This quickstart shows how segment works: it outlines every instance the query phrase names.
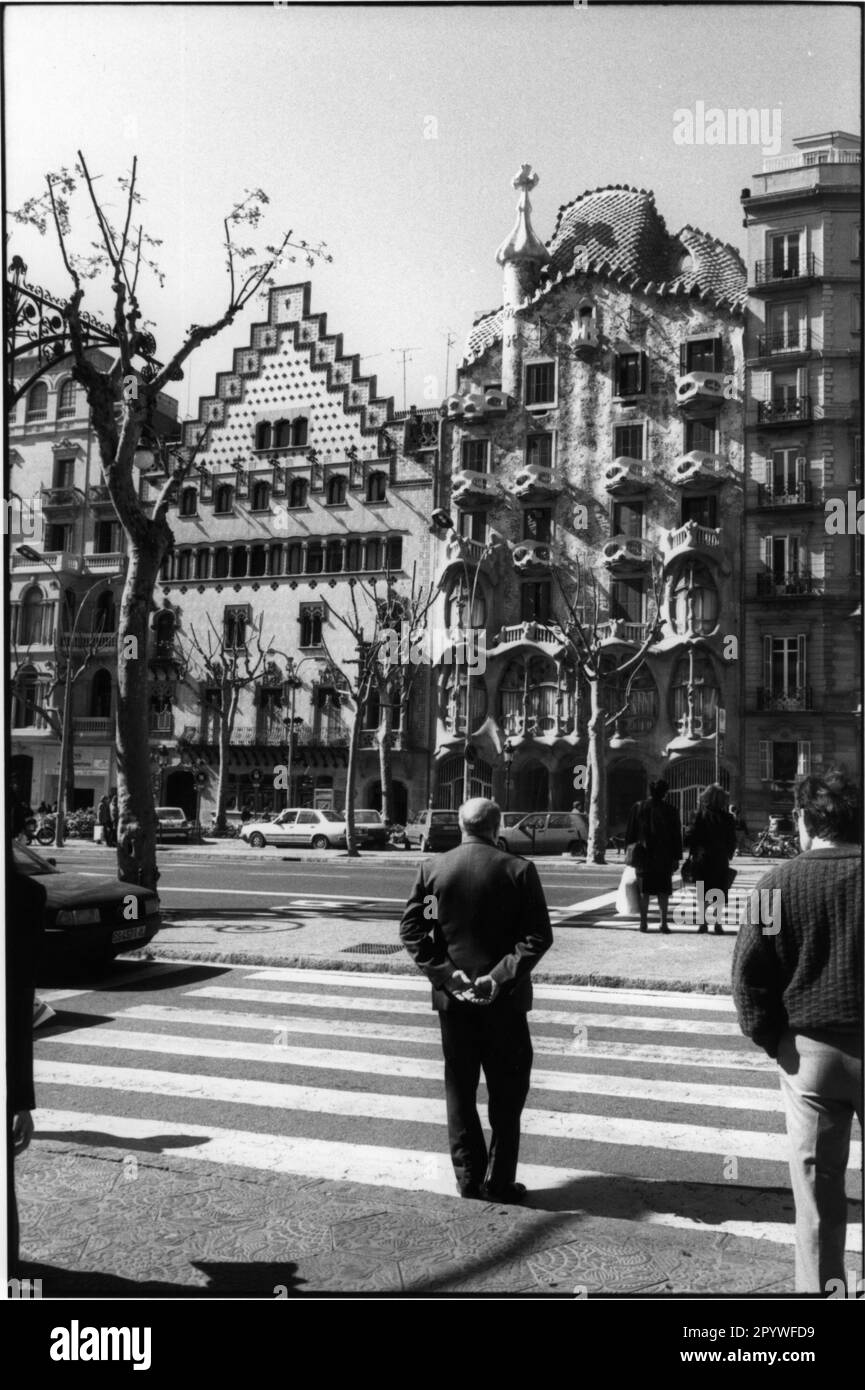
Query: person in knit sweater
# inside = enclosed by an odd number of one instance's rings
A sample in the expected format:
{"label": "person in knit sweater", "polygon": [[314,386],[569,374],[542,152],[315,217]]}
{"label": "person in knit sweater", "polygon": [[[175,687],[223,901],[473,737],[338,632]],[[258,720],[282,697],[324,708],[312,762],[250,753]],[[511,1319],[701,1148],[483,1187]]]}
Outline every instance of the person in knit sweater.
{"label": "person in knit sweater", "polygon": [[840,769],[828,769],[824,775],[801,778],[794,792],[802,855],[770,871],[757,886],[762,899],[764,890],[779,890],[779,911],[768,924],[752,919],[741,924],[731,967],[733,996],[742,1032],[777,1060],[788,1133],[790,1170],[796,1210],[796,1292],[826,1294],[829,1281],[844,1280],[847,1207],[845,1180],[853,1113],[862,1124],[863,938],[863,884],[861,850],[861,801],[859,791]]}

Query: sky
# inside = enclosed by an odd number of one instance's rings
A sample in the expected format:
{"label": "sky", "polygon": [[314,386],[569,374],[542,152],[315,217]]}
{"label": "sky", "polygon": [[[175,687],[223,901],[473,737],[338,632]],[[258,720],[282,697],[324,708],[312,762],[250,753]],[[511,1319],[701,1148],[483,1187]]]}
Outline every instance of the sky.
{"label": "sky", "polygon": [[[474,316],[501,304],[501,274],[494,253],[513,225],[516,197],[511,181],[522,162],[532,163],[540,178],[532,197],[534,227],[544,241],[552,235],[558,208],[588,189],[619,183],[650,189],[670,231],[692,224],[745,251],[739,195],[763,165],[757,145],[683,145],[672,138],[683,109],[755,107],[774,120],[782,155],[792,152],[792,137],[836,129],[859,132],[860,14],[849,5],[584,5],[466,6],[118,5],[10,5],[4,10],[6,207],[14,208],[43,188],[45,171],[73,165],[79,147],[119,213],[117,181],[137,154],[145,229],[164,243],[158,254],[166,286],[143,280],[143,315],[154,322],[158,355],[165,361],[190,325],[217,318],[227,303],[221,220],[246,189],[263,188],[271,199],[263,242],[291,228],[299,238],[327,243],[333,263],[284,267],[279,283],[312,282],[311,307],[378,378],[379,391],[403,406],[403,348],[408,402],[437,405],[454,385],[455,366]],[[260,303],[194,356],[177,391],[181,415],[193,413],[263,310]],[[62,292],[68,281],[51,238],[15,228],[7,252],[24,256],[30,281]],[[83,208],[75,223],[77,244],[86,245],[96,230]],[[84,305],[105,314],[108,301],[94,287]],[[455,337],[446,378],[448,331]]]}

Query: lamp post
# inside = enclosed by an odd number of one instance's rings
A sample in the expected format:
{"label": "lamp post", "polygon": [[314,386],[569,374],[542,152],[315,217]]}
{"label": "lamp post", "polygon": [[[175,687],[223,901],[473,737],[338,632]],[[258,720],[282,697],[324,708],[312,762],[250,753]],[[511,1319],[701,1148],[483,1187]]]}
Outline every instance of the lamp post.
{"label": "lamp post", "polygon": [[[456,544],[463,567],[464,577],[464,590],[459,605],[459,624],[462,633],[465,608],[465,595],[468,594],[468,619],[471,624],[480,570],[480,560],[476,564],[474,577],[470,582],[466,539],[457,532],[451,517],[444,509],[438,508],[431,514],[434,528],[449,532],[451,540]],[[470,740],[471,722],[471,685],[472,667],[468,661],[464,641],[463,648],[466,669],[465,690],[465,721],[463,755],[463,802],[469,799],[471,770],[476,760],[476,752]]]}
{"label": "lamp post", "polygon": [[292,804],[293,761],[296,724],[302,721],[297,718],[295,714],[296,690],[302,687],[302,682],[297,673],[303,665],[312,661],[318,661],[318,657],[305,657],[296,663],[294,658],[281,650],[272,647],[267,650],[267,656],[275,655],[280,656],[286,661],[287,669],[285,683],[291,690],[289,717],[282,722],[287,732],[287,807]]}
{"label": "lamp post", "polygon": [[511,769],[514,757],[514,750],[510,742],[506,740],[503,747],[503,756],[506,772],[506,803],[505,810],[509,811],[510,789]]}
{"label": "lamp post", "polygon": [[154,784],[154,798],[158,804],[161,798],[163,772],[170,762],[170,752],[166,745],[161,745],[150,756],[155,769],[153,780]]}
{"label": "lamp post", "polygon": [[[73,656],[79,620],[92,594],[99,588],[114,581],[109,577],[103,577],[96,581],[85,593],[76,611],[68,641],[64,685],[64,698],[61,725],[61,741],[59,763],[58,788],[54,844],[55,848],[62,848],[65,842],[66,803],[69,777],[68,763],[72,749],[72,724],[71,711],[73,682],[72,677]],[[51,571],[58,583],[62,603],[65,591],[59,574],[47,557],[31,547],[23,545],[17,548],[17,553],[34,563],[44,564]]]}

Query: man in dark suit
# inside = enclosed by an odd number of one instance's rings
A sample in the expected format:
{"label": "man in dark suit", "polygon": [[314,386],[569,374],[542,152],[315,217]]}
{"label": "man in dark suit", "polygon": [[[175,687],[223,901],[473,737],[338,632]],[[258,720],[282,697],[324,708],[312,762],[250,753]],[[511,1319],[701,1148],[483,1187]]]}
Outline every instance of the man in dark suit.
{"label": "man in dark suit", "polygon": [[[501,812],[495,802],[475,797],[460,807],[461,846],[422,862],[400,926],[401,941],[433,985],[432,1007],[439,1012],[445,1068],[445,1085],[450,1148],[460,1196],[518,1203],[525,1195],[524,1185],[515,1182],[520,1136],[520,1117],[528,1093],[533,1055],[527,1018],[532,1002],[531,970],[553,943],[549,914],[537,870],[531,862],[496,848]],[[477,1091],[482,1067],[487,1086],[489,1121],[492,1133],[489,1156],[477,1108]]]}

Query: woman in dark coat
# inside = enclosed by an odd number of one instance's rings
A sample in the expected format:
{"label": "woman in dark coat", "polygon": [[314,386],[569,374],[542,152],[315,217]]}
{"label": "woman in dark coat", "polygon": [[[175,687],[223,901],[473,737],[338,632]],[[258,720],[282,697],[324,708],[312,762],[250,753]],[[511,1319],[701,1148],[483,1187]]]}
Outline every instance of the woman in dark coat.
{"label": "woman in dark coat", "polygon": [[672,874],[678,866],[682,853],[681,823],[676,807],[665,800],[669,784],[660,779],[650,784],[650,795],[647,800],[636,803],[631,810],[626,831],[626,845],[643,845],[644,868],[635,864],[640,903],[640,932],[648,931],[648,907],[650,896],[658,896],[662,933],[669,933],[667,918],[669,897],[672,892]]}
{"label": "woman in dark coat", "polygon": [[[697,881],[702,882],[704,894],[714,891],[724,893],[724,906],[730,883],[730,861],[735,853],[737,837],[735,817],[727,810],[727,794],[719,784],[711,784],[701,793],[694,822],[685,835],[685,842],[689,849]],[[716,898],[714,931],[719,934],[724,931],[720,923],[723,910]],[[698,924],[698,932],[705,933],[709,929],[706,920]]]}

